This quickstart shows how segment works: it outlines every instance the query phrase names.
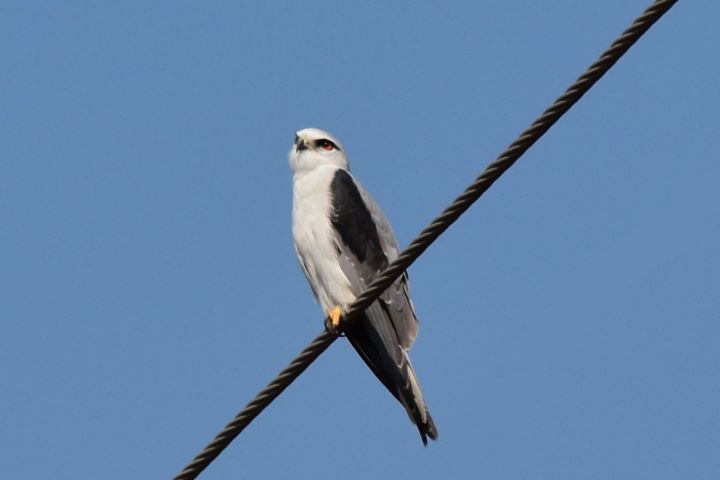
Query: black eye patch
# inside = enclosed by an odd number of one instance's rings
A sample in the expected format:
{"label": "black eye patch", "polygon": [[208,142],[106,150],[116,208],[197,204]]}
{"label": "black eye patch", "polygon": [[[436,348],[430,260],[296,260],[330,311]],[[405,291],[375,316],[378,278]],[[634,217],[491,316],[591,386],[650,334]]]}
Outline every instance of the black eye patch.
{"label": "black eye patch", "polygon": [[315,142],[315,146],[318,148],[322,148],[323,150],[330,151],[334,149],[340,151],[340,150],[335,143],[327,139],[321,139],[316,141]]}

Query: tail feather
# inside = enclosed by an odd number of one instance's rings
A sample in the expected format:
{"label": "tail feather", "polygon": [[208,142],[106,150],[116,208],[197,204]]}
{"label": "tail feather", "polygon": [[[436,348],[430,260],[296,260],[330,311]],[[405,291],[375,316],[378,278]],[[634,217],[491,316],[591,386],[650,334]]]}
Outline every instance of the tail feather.
{"label": "tail feather", "polygon": [[405,367],[406,377],[410,388],[400,388],[398,397],[405,408],[411,420],[418,428],[423,444],[427,447],[427,437],[435,441],[438,437],[438,433],[434,422],[424,401],[424,398],[408,355],[403,351],[406,362]]}
{"label": "tail feather", "polygon": [[417,379],[406,351],[397,342],[390,345],[384,341],[381,334],[368,319],[361,319],[346,330],[346,336],[352,345],[375,375],[383,384],[400,402],[407,412],[410,419],[417,427],[424,445],[427,445],[427,438],[437,439],[438,435],[434,422],[427,408]]}
{"label": "tail feather", "polygon": [[438,437],[438,433],[433,420],[429,412],[426,409],[426,423],[421,426],[418,423],[418,429],[420,433],[421,439],[424,445],[427,446],[428,443],[427,440],[428,437],[436,441]]}

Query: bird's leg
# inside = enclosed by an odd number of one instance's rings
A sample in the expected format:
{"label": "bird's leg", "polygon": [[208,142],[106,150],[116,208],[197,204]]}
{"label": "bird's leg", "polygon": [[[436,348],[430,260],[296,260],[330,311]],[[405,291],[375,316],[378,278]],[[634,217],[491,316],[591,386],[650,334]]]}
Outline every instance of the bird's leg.
{"label": "bird's leg", "polygon": [[327,316],[326,325],[329,331],[337,332],[340,325],[341,318],[342,314],[342,310],[338,305],[336,307],[329,311]]}

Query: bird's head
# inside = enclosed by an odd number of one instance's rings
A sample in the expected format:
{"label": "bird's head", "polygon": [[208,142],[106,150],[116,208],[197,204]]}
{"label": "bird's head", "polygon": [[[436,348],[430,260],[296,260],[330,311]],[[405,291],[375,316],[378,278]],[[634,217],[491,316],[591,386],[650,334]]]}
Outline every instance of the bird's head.
{"label": "bird's head", "polygon": [[348,169],[348,163],[346,155],[340,142],[331,134],[322,130],[313,128],[307,128],[296,132],[294,144],[289,153],[289,160],[290,166],[294,174],[306,173],[320,166],[326,165],[338,167],[344,169]]}

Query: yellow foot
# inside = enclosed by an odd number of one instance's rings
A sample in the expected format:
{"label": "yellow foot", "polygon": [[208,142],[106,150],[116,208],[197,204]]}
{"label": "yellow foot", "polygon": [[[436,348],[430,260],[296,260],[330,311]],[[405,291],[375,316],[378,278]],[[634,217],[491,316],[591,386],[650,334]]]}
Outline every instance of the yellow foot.
{"label": "yellow foot", "polygon": [[341,307],[337,306],[328,312],[328,316],[329,324],[332,329],[337,330],[340,324],[342,313]]}

